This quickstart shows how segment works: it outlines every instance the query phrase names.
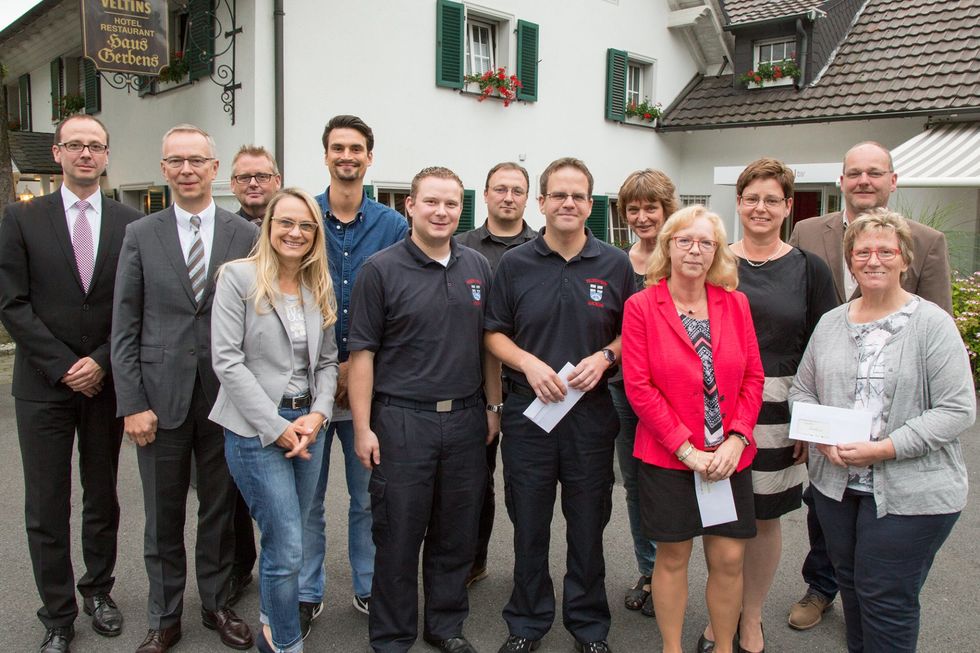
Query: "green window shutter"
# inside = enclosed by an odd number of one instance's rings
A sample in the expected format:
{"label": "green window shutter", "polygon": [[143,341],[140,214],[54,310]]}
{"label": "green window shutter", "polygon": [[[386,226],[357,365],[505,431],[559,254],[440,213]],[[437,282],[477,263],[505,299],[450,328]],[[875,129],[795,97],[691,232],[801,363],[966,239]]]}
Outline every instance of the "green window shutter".
{"label": "green window shutter", "polygon": [[372,200],[376,200],[376,196],[375,189],[373,185],[364,185],[364,190],[367,196]]}
{"label": "green window shutter", "polygon": [[462,89],[464,82],[464,27],[465,17],[463,4],[449,0],[437,0],[436,85],[442,87]]}
{"label": "green window shutter", "polygon": [[50,61],[50,73],[52,110],[51,117],[52,121],[59,121],[61,117],[61,100],[62,96],[61,89],[62,63],[61,58]]}
{"label": "green window shutter", "polygon": [[538,101],[538,72],[539,28],[537,24],[522,20],[518,20],[517,27],[517,58],[516,73],[523,86],[517,92],[517,99],[528,101]]}
{"label": "green window shutter", "polygon": [[458,226],[454,234],[460,234],[472,230],[475,222],[475,190],[465,189],[463,195],[463,204]]}
{"label": "green window shutter", "polygon": [[31,131],[32,127],[31,104],[31,87],[29,74],[22,74],[18,80],[19,88],[20,122],[22,131]]}
{"label": "green window shutter", "polygon": [[143,97],[152,92],[154,80],[155,78],[147,76],[138,76],[138,96]]}
{"label": "green window shutter", "polygon": [[621,122],[625,121],[626,90],[628,58],[628,52],[619,50],[607,49],[607,78],[605,115],[606,119]]}
{"label": "green window shutter", "polygon": [[97,113],[101,110],[101,80],[94,64],[90,59],[83,59],[84,81],[85,107],[85,112],[90,115]]}
{"label": "green window shutter", "polygon": [[213,18],[211,0],[188,0],[188,31],[189,35],[185,54],[189,67],[189,79],[192,81],[210,76],[212,70],[214,51],[214,41]]}
{"label": "green window shutter", "polygon": [[609,201],[607,196],[599,195],[593,195],[593,206],[592,211],[586,222],[586,226],[590,229],[595,237],[605,242],[608,242],[608,215]]}

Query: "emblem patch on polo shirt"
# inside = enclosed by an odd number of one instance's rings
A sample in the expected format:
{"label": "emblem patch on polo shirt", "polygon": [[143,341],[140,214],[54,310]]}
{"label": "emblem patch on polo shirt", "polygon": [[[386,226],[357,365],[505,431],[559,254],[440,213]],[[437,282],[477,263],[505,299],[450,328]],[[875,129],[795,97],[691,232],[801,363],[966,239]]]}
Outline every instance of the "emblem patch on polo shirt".
{"label": "emblem patch on polo shirt", "polygon": [[602,279],[590,278],[585,280],[588,285],[590,301],[586,303],[592,306],[602,307],[605,305],[601,302],[604,292],[604,288],[609,284]]}
{"label": "emblem patch on polo shirt", "polygon": [[470,290],[475,304],[479,304],[481,300],[482,296],[482,282],[478,279],[468,279],[466,282]]}

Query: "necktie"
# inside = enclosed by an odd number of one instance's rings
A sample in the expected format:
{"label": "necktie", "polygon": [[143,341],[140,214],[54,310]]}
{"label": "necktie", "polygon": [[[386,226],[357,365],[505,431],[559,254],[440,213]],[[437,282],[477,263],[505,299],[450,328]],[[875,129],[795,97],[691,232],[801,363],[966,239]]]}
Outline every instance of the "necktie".
{"label": "necktie", "polygon": [[199,216],[195,215],[190,217],[190,221],[193,237],[187,261],[187,266],[193,293],[196,301],[200,302],[204,292],[206,277],[205,273],[204,254],[204,249],[200,234],[201,220]]}
{"label": "necktie", "polygon": [[80,200],[73,205],[79,210],[72,229],[72,241],[77,267],[84,291],[88,292],[91,283],[94,267],[94,248],[92,232],[85,212],[92,206],[86,201]]}

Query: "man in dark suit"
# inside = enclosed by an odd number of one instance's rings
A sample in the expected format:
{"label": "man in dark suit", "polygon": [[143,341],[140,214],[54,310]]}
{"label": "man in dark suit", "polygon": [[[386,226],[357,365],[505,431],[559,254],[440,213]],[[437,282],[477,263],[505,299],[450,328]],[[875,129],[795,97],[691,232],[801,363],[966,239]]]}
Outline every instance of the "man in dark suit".
{"label": "man in dark suit", "polygon": [[[831,270],[838,302],[843,303],[860,294],[856,282],[844,263],[843,238],[847,224],[868,210],[887,206],[891,194],[897,189],[897,178],[889,150],[879,143],[868,141],[856,144],[845,154],[840,184],[844,198],[845,210],[802,221],[795,225],[789,243],[823,258]],[[822,619],[822,614],[831,606],[838,589],[832,565],[827,552],[823,533],[814,511],[811,491],[808,486],[802,496],[808,507],[807,523],[811,548],[803,564],[802,575],[808,587],[803,597],[791,607],[788,622],[793,629],[805,630],[816,626]],[[934,302],[952,315],[951,281],[947,242],[944,233],[909,219],[913,243],[913,260],[900,284],[905,290]]]}
{"label": "man in dark suit", "polygon": [[69,527],[73,447],[77,429],[80,476],[83,489],[82,546],[86,571],[77,586],[96,632],[105,636],[120,635],[123,618],[109,594],[114,584],[119,508],[116,492],[117,469],[123,421],[115,418],[116,404],[109,368],[109,340],[115,271],[126,226],[141,214],[100,194],[99,180],[107,165],[109,136],[100,120],[81,114],[62,121],[54,134],[53,157],[62,166],[63,184],[59,192],[8,206],[0,230],[0,318],[17,345],[12,388],[25,478],[25,513],[29,547],[37,586],[43,606],[37,613],[47,630],[40,651],[50,653],[68,651],[78,610],[75,596]]}
{"label": "man in dark suit", "polygon": [[173,193],[175,205],[136,222],[127,229],[117,272],[112,334],[112,364],[117,383],[118,414],[125,417],[124,430],[138,446],[137,459],[143,486],[145,510],[144,556],[149,580],[149,632],[136,653],[163,653],[180,639],[183,592],[186,578],[186,556],[184,546],[184,514],[193,452],[196,463],[199,503],[196,555],[197,583],[202,602],[202,623],[218,632],[224,645],[243,650],[253,646],[249,627],[227,605],[227,583],[231,570],[234,546],[232,528],[234,486],[225,461],[222,429],[207,419],[219,387],[211,366],[210,319],[215,274],[223,262],[247,256],[257,235],[257,227],[214,205],[211,188],[218,168],[213,139],[193,125],[179,125],[168,131],[163,140],[161,169]]}

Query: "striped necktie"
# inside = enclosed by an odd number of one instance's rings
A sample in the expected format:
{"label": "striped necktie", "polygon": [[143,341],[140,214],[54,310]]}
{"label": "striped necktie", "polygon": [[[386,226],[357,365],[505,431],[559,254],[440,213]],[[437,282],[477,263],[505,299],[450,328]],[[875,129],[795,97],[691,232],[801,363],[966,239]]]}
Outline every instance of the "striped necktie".
{"label": "striped necktie", "polygon": [[203,295],[206,281],[203,243],[200,234],[201,220],[199,216],[194,215],[189,218],[193,237],[187,261],[188,271],[192,289],[196,302],[200,302]]}
{"label": "striped necktie", "polygon": [[75,255],[76,263],[83,289],[87,294],[91,284],[94,268],[94,247],[92,231],[85,212],[91,208],[91,204],[84,200],[79,200],[74,205],[79,211],[72,228],[72,243]]}

